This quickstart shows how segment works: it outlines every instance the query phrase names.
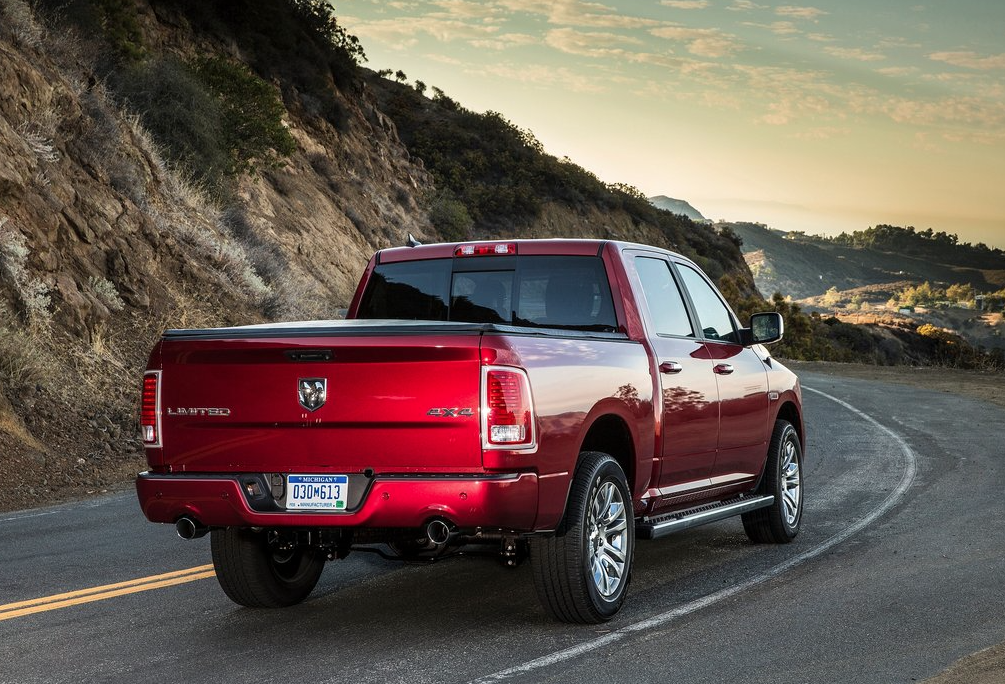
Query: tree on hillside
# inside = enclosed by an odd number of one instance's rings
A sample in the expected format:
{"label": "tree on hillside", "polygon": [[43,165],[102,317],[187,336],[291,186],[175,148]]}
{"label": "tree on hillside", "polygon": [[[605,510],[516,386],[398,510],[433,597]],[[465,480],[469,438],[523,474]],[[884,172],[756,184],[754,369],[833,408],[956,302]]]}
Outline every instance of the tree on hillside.
{"label": "tree on hillside", "polygon": [[836,287],[832,285],[822,297],[821,302],[824,306],[833,308],[839,305],[842,298]]}
{"label": "tree on hillside", "polygon": [[930,306],[941,300],[946,299],[946,294],[944,290],[932,287],[933,286],[927,281],[919,285],[906,288],[898,293],[896,297],[898,305],[907,307],[920,306]]}
{"label": "tree on hillside", "polygon": [[973,303],[976,294],[972,285],[968,284],[953,284],[946,289],[946,297],[951,301],[961,304]]}

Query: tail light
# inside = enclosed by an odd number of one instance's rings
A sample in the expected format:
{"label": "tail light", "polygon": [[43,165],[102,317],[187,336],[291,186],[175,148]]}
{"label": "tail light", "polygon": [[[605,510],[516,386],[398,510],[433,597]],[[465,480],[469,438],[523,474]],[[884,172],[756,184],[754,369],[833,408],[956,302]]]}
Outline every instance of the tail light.
{"label": "tail light", "polygon": [[144,374],[143,382],[140,420],[141,434],[144,445],[151,447],[159,447],[161,443],[161,428],[160,385],[161,371],[151,371]]}
{"label": "tail light", "polygon": [[482,408],[483,447],[487,449],[513,449],[522,450],[536,447],[536,437],[533,406],[531,397],[529,380],[526,372],[520,369],[488,366],[483,369],[482,398]]}

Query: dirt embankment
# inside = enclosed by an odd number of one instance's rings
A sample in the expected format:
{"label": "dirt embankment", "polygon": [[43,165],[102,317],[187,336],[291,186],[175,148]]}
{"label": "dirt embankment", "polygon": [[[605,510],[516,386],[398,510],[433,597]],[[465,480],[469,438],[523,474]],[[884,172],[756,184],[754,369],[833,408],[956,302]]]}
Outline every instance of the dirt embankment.
{"label": "dirt embankment", "polygon": [[822,362],[784,361],[785,365],[797,373],[802,370],[845,377],[858,378],[871,381],[906,385],[965,396],[1005,407],[1005,373],[935,367],[883,366]]}

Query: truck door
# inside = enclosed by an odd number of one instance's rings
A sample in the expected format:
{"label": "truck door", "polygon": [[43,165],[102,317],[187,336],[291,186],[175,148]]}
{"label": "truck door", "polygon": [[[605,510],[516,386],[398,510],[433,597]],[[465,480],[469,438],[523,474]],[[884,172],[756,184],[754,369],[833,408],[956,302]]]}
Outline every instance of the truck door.
{"label": "truck door", "polygon": [[716,461],[712,473],[712,485],[727,486],[748,481],[758,476],[765,458],[769,433],[769,404],[766,368],[755,351],[740,344],[734,318],[727,306],[709,282],[696,270],[687,264],[677,263],[676,267],[689,294],[702,330],[707,353],[717,386],[720,405],[720,419]]}
{"label": "truck door", "polygon": [[711,486],[709,479],[715,459],[719,428],[719,412],[717,390],[712,361],[706,351],[706,347],[690,317],[678,284],[667,261],[659,256],[637,254],[632,262],[643,294],[644,308],[659,384],[654,403],[661,420],[658,427],[657,444],[661,445],[658,487],[663,497],[684,497],[690,492]]}

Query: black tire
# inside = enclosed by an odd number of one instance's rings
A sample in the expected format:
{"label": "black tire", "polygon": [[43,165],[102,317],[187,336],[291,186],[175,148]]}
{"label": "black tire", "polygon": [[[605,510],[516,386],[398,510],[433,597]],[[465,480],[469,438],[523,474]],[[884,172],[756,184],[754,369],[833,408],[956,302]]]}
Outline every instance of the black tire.
{"label": "black tire", "polygon": [[793,426],[785,420],[777,420],[769,446],[765,469],[760,488],[760,493],[776,497],[772,505],[742,515],[743,526],[750,540],[756,543],[790,543],[797,535],[801,524],[803,504],[802,459],[800,440]]}
{"label": "black tire", "polygon": [[210,536],[213,562],[219,584],[230,599],[239,605],[255,608],[283,608],[302,602],[311,592],[317,583],[324,566],[325,558],[320,551],[308,546],[298,546],[291,550],[282,550],[268,544],[266,533],[239,528],[213,529]]}
{"label": "black tire", "polygon": [[634,514],[631,497],[623,470],[615,460],[606,454],[595,452],[583,452],[572,483],[563,523],[554,534],[533,536],[530,541],[530,555],[537,593],[544,608],[557,619],[566,622],[592,624],[608,621],[617,613],[625,599],[630,578],[635,544]]}

